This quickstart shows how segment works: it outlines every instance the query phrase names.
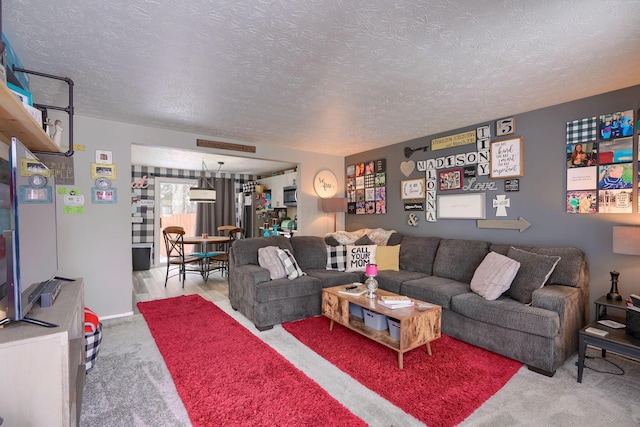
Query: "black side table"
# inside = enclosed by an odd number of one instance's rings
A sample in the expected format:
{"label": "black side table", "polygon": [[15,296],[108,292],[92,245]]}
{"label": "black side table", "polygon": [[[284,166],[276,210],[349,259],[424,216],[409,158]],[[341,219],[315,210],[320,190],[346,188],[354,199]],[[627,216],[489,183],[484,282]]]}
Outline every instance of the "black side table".
{"label": "black side table", "polygon": [[[626,320],[625,318],[626,308],[626,300],[618,301],[610,300],[606,299],[606,296],[601,296],[603,297],[598,298],[594,303],[596,307],[596,313],[595,320],[608,319],[614,320],[620,323],[625,324]],[[622,310],[623,312],[622,316],[613,316],[607,313],[607,308]]]}
{"label": "black side table", "polygon": [[[577,381],[581,384],[587,345],[602,349],[602,356],[606,357],[606,350],[612,351],[618,354],[640,359],[640,340],[626,333],[626,328],[619,329],[615,329],[607,327],[596,322],[592,322],[579,331],[579,353]],[[591,327],[606,331],[609,333],[604,336],[597,335],[586,331],[587,327]]]}

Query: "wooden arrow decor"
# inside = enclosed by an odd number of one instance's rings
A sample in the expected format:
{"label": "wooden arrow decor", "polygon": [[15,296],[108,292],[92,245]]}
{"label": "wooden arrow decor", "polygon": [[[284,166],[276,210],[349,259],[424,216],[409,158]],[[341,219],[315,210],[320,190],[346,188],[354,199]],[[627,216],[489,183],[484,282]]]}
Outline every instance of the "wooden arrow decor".
{"label": "wooden arrow decor", "polygon": [[522,217],[518,217],[518,220],[508,220],[504,219],[496,220],[477,220],[477,227],[480,228],[507,229],[518,229],[521,233],[532,225]]}

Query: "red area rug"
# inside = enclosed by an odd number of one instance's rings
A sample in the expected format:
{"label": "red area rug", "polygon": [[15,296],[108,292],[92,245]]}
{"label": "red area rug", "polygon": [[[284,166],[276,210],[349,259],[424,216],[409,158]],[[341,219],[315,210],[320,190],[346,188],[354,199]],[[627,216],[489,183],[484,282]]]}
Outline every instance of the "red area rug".
{"label": "red area rug", "polygon": [[137,303],[143,315],[170,372],[179,394],[187,410],[193,426],[322,426],[333,425],[366,426],[364,422],[349,411],[323,389],[279,354],[212,303],[197,295],[191,295],[167,299]]}
{"label": "red area rug", "polygon": [[396,352],[336,323],[333,330],[329,332],[329,319],[325,317],[316,317],[284,324],[284,328],[308,347],[371,390],[379,394],[392,403],[431,427],[445,427],[457,425],[470,415],[484,402],[502,388],[521,367],[521,363],[457,340],[445,335],[431,343],[432,356],[428,355],[423,346],[404,354],[404,370],[398,369]]}

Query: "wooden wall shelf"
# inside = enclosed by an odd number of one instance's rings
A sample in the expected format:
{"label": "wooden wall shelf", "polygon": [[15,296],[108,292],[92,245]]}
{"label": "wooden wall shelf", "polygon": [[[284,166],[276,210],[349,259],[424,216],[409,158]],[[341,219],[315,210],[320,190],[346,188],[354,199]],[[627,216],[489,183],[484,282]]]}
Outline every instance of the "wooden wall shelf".
{"label": "wooden wall shelf", "polygon": [[24,145],[32,151],[62,152],[62,151],[44,131],[26,110],[10,90],[4,85],[0,83],[0,138],[5,144],[9,145],[12,137],[19,139]]}

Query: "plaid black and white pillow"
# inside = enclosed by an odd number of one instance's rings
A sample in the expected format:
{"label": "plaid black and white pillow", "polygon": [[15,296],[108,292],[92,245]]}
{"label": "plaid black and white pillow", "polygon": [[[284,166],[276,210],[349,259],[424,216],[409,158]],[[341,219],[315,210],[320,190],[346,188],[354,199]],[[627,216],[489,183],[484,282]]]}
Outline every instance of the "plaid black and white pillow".
{"label": "plaid black and white pillow", "polygon": [[278,255],[282,261],[284,267],[287,274],[288,279],[294,279],[302,276],[306,274],[300,268],[293,255],[288,249],[278,249]]}
{"label": "plaid black and white pillow", "polygon": [[332,270],[345,271],[346,267],[347,256],[346,247],[345,245],[340,245],[336,246],[326,246],[327,254],[327,261],[326,270]]}
{"label": "plaid black and white pillow", "polygon": [[97,329],[93,332],[85,333],[85,369],[87,372],[93,367],[98,356],[100,346],[102,337],[102,323],[99,323]]}

